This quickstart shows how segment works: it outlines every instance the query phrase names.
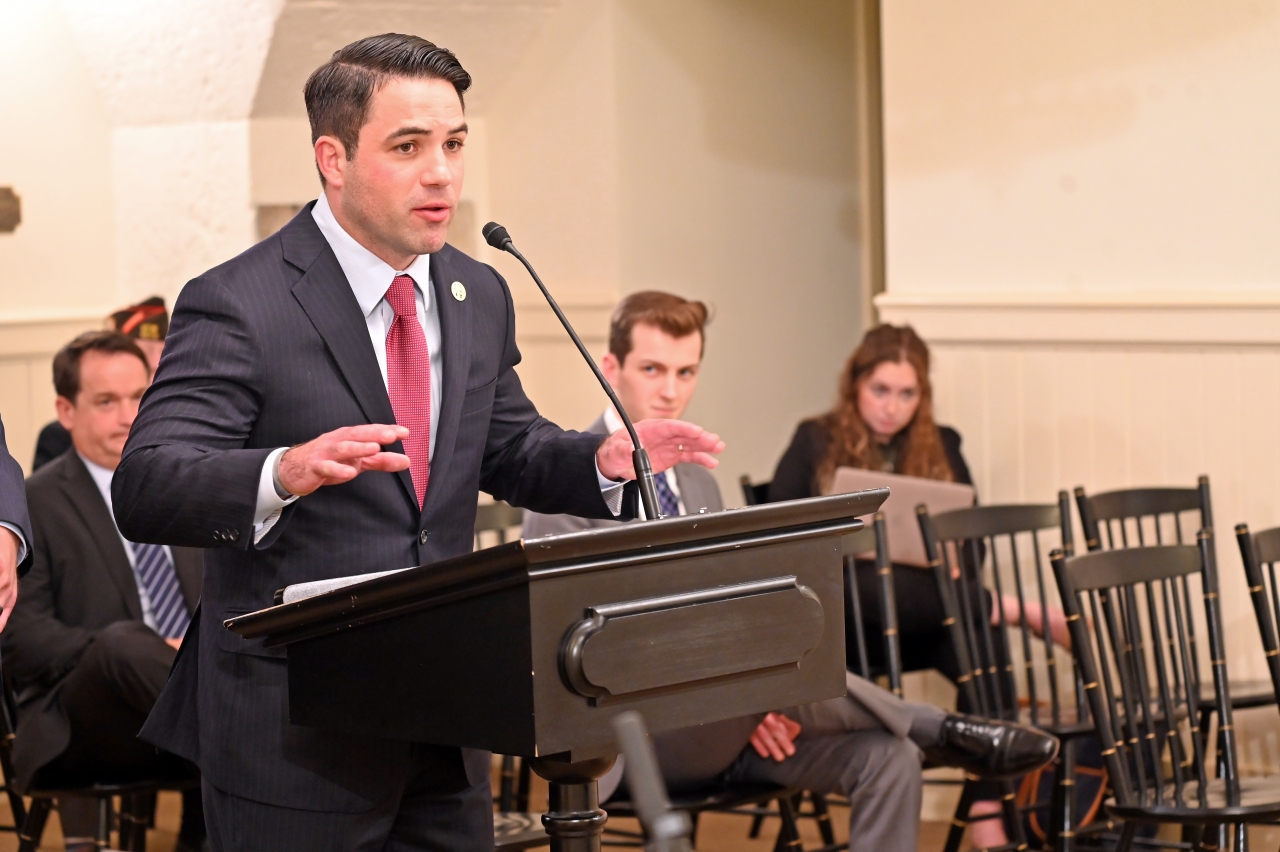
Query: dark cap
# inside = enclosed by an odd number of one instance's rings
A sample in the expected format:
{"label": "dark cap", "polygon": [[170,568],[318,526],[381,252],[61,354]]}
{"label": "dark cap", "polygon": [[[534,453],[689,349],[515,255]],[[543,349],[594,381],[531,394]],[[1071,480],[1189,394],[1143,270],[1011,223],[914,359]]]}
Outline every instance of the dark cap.
{"label": "dark cap", "polygon": [[137,340],[163,341],[168,333],[169,318],[163,297],[156,296],[114,313],[108,319],[108,327]]}

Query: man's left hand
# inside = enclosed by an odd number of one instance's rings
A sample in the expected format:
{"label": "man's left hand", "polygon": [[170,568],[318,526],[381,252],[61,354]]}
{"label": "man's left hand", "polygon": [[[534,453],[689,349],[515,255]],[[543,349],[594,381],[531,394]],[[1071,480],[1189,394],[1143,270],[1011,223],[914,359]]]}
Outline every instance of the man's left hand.
{"label": "man's left hand", "polygon": [[768,713],[753,733],[750,742],[760,757],[781,762],[796,752],[794,741],[801,731],[801,725],[783,714],[777,713]]}
{"label": "man's left hand", "polygon": [[18,596],[17,560],[20,544],[18,537],[9,529],[0,527],[0,632],[7,623]]}
{"label": "man's left hand", "polygon": [[[688,462],[714,469],[718,464],[717,456],[726,446],[718,435],[709,432],[696,425],[678,420],[650,419],[635,424],[638,437],[648,453],[653,472],[660,473],[679,463]],[[597,464],[602,475],[614,481],[636,478],[632,460],[633,445],[626,430],[620,429],[609,436],[596,452]]]}

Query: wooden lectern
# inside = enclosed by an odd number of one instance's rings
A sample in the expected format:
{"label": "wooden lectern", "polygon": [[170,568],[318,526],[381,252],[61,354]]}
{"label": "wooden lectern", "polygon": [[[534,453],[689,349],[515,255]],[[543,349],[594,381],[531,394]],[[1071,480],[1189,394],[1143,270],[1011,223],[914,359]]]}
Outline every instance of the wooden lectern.
{"label": "wooden lectern", "polygon": [[225,626],[246,639],[264,637],[268,647],[288,646],[290,720],[295,724],[521,755],[551,784],[550,809],[544,820],[554,850],[597,850],[606,816],[598,805],[595,781],[613,765],[617,748],[610,719],[622,710],[638,710],[654,732],[838,697],[845,692],[842,536],[857,531],[888,495],[888,489],[876,490],[687,516],[509,543],[426,566],[401,571],[229,620]]}

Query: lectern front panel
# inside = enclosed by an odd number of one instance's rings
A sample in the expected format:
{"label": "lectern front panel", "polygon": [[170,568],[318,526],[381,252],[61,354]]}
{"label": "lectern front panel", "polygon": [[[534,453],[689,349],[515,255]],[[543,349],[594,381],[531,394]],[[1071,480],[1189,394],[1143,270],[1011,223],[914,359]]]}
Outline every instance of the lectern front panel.
{"label": "lectern front panel", "polygon": [[532,641],[537,738],[540,754],[569,752],[574,760],[614,752],[611,717],[626,709],[640,710],[652,730],[664,730],[835,697],[845,692],[842,552],[838,536],[758,545],[597,571],[531,572],[530,607],[543,614],[548,629],[535,630]]}

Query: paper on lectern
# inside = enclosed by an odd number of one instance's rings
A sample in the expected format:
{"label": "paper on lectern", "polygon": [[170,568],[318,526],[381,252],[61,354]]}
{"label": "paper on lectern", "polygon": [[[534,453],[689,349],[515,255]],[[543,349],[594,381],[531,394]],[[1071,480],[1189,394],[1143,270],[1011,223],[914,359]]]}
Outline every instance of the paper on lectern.
{"label": "paper on lectern", "polygon": [[403,568],[338,578],[296,584],[285,587],[283,591],[283,603],[288,604],[292,603],[366,581],[401,572],[409,569]]}

